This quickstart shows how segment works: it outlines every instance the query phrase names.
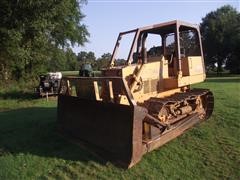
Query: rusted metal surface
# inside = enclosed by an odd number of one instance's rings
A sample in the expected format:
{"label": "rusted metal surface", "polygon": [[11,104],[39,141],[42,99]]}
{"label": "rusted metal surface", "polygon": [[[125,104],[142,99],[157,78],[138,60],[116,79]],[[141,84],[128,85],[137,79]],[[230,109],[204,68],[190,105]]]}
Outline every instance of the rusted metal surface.
{"label": "rusted metal surface", "polygon": [[[79,139],[80,141],[89,143],[97,147],[95,150],[106,159],[110,160],[125,168],[129,168],[131,167],[141,160],[143,154],[153,150],[161,146],[176,137],[180,135],[197,123],[202,121],[199,117],[198,112],[181,119],[178,123],[173,125],[170,127],[160,121],[149,114],[145,108],[135,105],[124,105],[91,100],[71,96],[59,95],[58,104],[58,126],[59,130]],[[191,92],[173,97],[164,98],[157,101],[166,102],[173,101],[174,99],[179,101],[186,97],[190,98],[195,94],[203,94],[203,92],[208,95],[206,102],[213,102],[211,94],[205,90],[195,90],[195,93]],[[148,139],[143,137],[142,128],[143,122],[146,122],[159,129],[159,134]],[[208,118],[213,110],[210,106],[205,110],[208,111],[206,118]]]}
{"label": "rusted metal surface", "polygon": [[[149,139],[156,138],[162,135],[166,129],[172,129],[178,122],[182,122],[184,121],[194,114],[196,114],[196,117],[202,119],[208,119],[212,113],[213,109],[214,101],[212,93],[206,89],[194,89],[190,91],[182,93],[177,93],[171,96],[164,98],[151,98],[145,102],[145,105],[148,110],[149,114],[145,117],[144,121],[146,129],[143,130],[144,136],[144,141],[148,141]],[[162,110],[166,110],[164,112],[162,115]],[[157,126],[158,130],[155,128]]]}
{"label": "rusted metal surface", "polygon": [[185,131],[201,121],[198,116],[198,114],[193,114],[185,119],[174,128],[171,129],[167,131],[157,138],[156,139],[145,142],[145,146],[144,152],[146,153],[158,148],[163,145],[175,138],[179,136],[185,132],[183,131]]}
{"label": "rusted metal surface", "polygon": [[125,167],[131,166],[140,160],[142,155],[142,121],[147,111],[140,107],[106,103],[102,102],[95,101],[83,99],[76,97],[59,95],[58,104],[58,127],[60,130],[80,139],[81,140],[92,144],[105,151],[104,157],[111,160],[117,162]]}
{"label": "rusted metal surface", "polygon": [[[202,118],[201,113],[197,112],[191,114],[182,118],[181,117],[181,121],[177,121],[177,123],[174,123],[168,130],[168,128],[162,133],[161,133],[153,139],[143,140],[144,143],[143,148],[143,153],[146,153],[158,148],[163,145],[182,134],[188,129],[201,122],[209,118],[211,115],[213,111],[214,105],[214,99],[213,94],[209,90],[203,89],[196,89],[191,92],[184,94],[183,93],[184,98],[188,97],[192,97],[195,95],[202,95],[204,100],[203,101],[204,110],[205,114]],[[177,96],[177,100],[181,100],[181,96]],[[171,99],[173,102],[173,99],[169,98],[164,99],[170,101]],[[163,128],[166,125],[162,125]]]}

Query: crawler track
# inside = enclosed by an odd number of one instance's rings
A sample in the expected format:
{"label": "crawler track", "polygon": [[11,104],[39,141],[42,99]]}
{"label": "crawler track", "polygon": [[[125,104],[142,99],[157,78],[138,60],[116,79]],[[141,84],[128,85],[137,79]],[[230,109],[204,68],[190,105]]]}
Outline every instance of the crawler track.
{"label": "crawler track", "polygon": [[182,93],[177,93],[171,96],[164,98],[151,98],[144,103],[149,111],[148,114],[144,120],[145,123],[149,126],[147,130],[145,129],[144,137],[147,139],[151,139],[159,136],[167,131],[175,129],[188,119],[193,115],[200,120],[204,120],[208,119],[211,115],[213,111],[214,105],[214,98],[212,92],[207,89],[193,89],[189,91]]}

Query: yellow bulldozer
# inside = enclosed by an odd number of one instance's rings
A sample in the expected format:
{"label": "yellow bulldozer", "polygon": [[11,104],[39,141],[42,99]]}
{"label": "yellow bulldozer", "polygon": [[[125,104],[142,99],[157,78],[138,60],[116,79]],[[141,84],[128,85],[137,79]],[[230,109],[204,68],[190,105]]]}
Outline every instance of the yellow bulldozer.
{"label": "yellow bulldozer", "polygon": [[[139,162],[144,154],[153,150],[161,146],[176,137],[180,135],[192,126],[209,118],[212,113],[214,105],[214,98],[212,92],[207,89],[194,89],[190,88],[191,84],[199,83],[204,81],[206,77],[200,31],[198,25],[192,24],[176,20],[168,22],[157,24],[120,33],[113,51],[111,59],[107,68],[103,69],[100,77],[63,77],[61,81],[58,100],[58,118],[57,122],[59,131],[72,137],[78,139],[86,145],[87,144],[106,158],[124,167],[129,168]],[[128,53],[124,59],[123,52]]]}

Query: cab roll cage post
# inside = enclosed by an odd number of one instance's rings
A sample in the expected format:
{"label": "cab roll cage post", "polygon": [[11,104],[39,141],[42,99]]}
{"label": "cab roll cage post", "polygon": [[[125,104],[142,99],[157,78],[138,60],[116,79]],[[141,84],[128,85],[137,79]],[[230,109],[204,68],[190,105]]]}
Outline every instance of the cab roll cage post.
{"label": "cab roll cage post", "polygon": [[112,67],[114,66],[115,57],[118,51],[119,45],[120,45],[120,41],[123,35],[130,33],[136,32],[135,33],[134,38],[132,43],[130,51],[128,55],[127,62],[127,64],[130,64],[132,59],[133,51],[133,50],[136,46],[136,40],[138,36],[139,32],[139,29],[135,29],[128,31],[119,33],[119,35],[116,42],[111,58],[109,66]]}
{"label": "cab roll cage post", "polygon": [[180,46],[179,30],[180,25],[178,24],[180,23],[176,22],[175,37],[175,43],[176,41],[175,46],[176,46],[175,49],[177,50],[176,54],[177,56],[177,60],[178,64],[177,62],[178,77],[182,77],[182,72],[181,61]]}
{"label": "cab roll cage post", "polygon": [[142,62],[143,64],[147,63],[147,53],[145,45],[146,43],[147,35],[149,35],[145,32],[144,34],[143,32],[142,41],[142,52],[141,50],[142,56],[141,54],[142,58]]}
{"label": "cab roll cage post", "polygon": [[121,33],[119,33],[115,46],[112,54],[110,62],[109,67],[113,67],[114,65],[114,59],[118,49],[120,43],[121,37],[122,36]]}
{"label": "cab roll cage post", "polygon": [[133,60],[133,52],[137,45],[137,41],[139,34],[139,29],[134,29],[136,30],[132,30],[132,32],[136,31],[134,37],[131,47],[127,60],[127,64],[130,65]]}
{"label": "cab roll cage post", "polygon": [[[198,40],[200,48],[202,60],[202,63],[203,67],[204,67],[205,67],[205,63],[204,58],[202,45],[202,41],[200,31],[199,26],[195,29],[197,30]],[[203,68],[204,74],[206,73],[205,70],[205,69],[206,68]]]}

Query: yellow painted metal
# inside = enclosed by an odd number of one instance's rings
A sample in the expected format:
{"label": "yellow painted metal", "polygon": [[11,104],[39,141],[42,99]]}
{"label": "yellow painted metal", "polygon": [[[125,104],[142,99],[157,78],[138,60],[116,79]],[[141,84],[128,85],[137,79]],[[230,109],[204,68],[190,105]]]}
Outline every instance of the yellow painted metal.
{"label": "yellow painted metal", "polygon": [[[64,77],[61,82],[59,106],[59,118],[65,128],[65,123],[70,127],[69,130],[84,138],[94,144],[98,145],[118,157],[122,156],[119,160],[125,163],[127,167],[131,167],[139,161],[144,153],[152,150],[164,144],[170,140],[178,136],[198,122],[203,117],[207,118],[212,114],[214,100],[211,91],[201,89],[196,91],[190,89],[190,85],[204,81],[206,77],[199,29],[197,26],[178,21],[171,21],[173,22],[164,23],[120,33],[109,65],[106,69],[102,70],[102,77],[91,77],[87,78],[81,77],[70,78]],[[181,47],[179,31],[182,27],[182,31],[195,30],[197,34],[199,48],[198,56],[189,55],[189,51],[182,51]],[[130,32],[136,32],[127,60],[124,65],[118,66],[116,55],[120,44],[121,36]],[[162,37],[162,42],[161,47],[152,47],[148,49],[144,46],[148,32],[150,34],[157,34]],[[166,45],[166,36],[174,34],[173,39],[177,42]],[[152,48],[161,49],[162,53],[150,53]],[[167,51],[168,48],[174,48],[173,52]],[[81,119],[74,120],[80,114]],[[68,114],[61,112],[67,109]],[[98,112],[92,114],[92,109]],[[70,119],[70,121],[65,120],[63,117]],[[90,129],[85,128],[86,124]],[[84,114],[86,118],[81,118]],[[69,96],[78,96],[76,97],[67,97]],[[74,107],[77,103],[78,107]],[[113,147],[117,147],[113,151]]]}

